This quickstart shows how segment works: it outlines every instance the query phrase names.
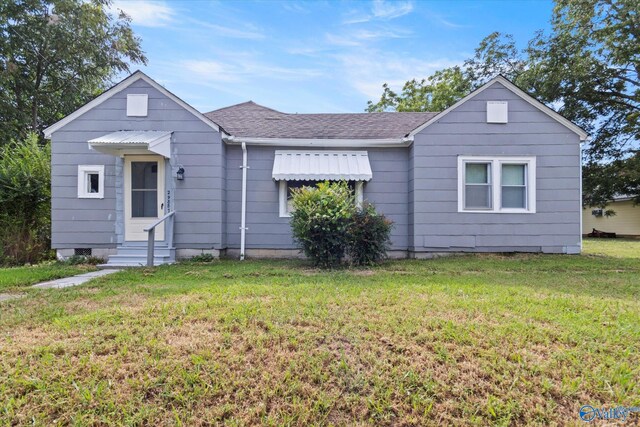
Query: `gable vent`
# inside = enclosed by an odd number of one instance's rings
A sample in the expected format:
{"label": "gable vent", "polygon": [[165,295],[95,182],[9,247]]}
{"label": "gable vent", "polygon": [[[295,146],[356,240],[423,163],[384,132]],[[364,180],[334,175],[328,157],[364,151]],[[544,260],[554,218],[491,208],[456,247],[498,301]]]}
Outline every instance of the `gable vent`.
{"label": "gable vent", "polygon": [[127,94],[127,116],[132,117],[146,117],[148,110],[148,94]]}
{"label": "gable vent", "polygon": [[487,101],[487,123],[508,123],[508,101]]}

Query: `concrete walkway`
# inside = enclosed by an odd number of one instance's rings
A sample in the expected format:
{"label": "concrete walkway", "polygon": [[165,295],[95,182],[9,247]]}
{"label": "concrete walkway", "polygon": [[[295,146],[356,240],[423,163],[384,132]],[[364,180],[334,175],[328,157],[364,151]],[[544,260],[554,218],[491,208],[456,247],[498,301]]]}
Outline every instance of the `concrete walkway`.
{"label": "concrete walkway", "polygon": [[81,285],[95,278],[105,276],[120,271],[117,269],[105,269],[82,274],[74,276],[40,283],[32,286],[33,288],[42,289],[58,289]]}
{"label": "concrete walkway", "polygon": [[24,297],[26,295],[24,294],[12,294],[0,293],[0,302],[8,301]]}

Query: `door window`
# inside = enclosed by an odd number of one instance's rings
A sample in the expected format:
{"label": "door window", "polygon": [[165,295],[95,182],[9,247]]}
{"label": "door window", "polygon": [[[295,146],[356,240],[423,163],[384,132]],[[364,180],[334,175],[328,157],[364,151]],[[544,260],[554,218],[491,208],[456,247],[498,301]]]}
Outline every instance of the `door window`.
{"label": "door window", "polygon": [[147,217],[158,218],[158,162],[144,162],[136,161],[131,163],[131,213],[134,218]]}

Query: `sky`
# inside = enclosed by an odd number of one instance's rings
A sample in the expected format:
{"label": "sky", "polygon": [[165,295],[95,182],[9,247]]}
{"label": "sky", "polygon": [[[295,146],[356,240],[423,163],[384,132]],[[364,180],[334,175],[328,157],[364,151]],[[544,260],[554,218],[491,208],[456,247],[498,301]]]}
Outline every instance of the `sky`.
{"label": "sky", "polygon": [[539,29],[548,29],[553,5],[548,0],[456,1],[266,1],[256,2],[234,1],[191,1],[115,0],[111,8],[123,10],[130,16],[135,33],[142,38],[142,47],[148,59],[147,66],[134,65],[131,70],[140,69],[202,113],[249,100],[288,113],[337,112],[363,112],[369,99],[377,102],[382,92],[382,84],[388,82],[393,89],[400,89],[406,80],[425,78],[437,70],[462,63],[471,56],[481,40],[494,31],[512,34],[520,47],[524,47]]}

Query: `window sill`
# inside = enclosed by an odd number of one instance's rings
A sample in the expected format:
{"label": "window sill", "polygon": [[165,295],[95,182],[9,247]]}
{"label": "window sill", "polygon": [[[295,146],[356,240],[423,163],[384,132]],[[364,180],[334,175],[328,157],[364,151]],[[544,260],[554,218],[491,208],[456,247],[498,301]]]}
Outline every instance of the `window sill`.
{"label": "window sill", "polygon": [[459,209],[457,213],[475,213],[506,214],[534,214],[537,212],[533,210],[517,209],[512,209],[490,210],[466,209]]}

